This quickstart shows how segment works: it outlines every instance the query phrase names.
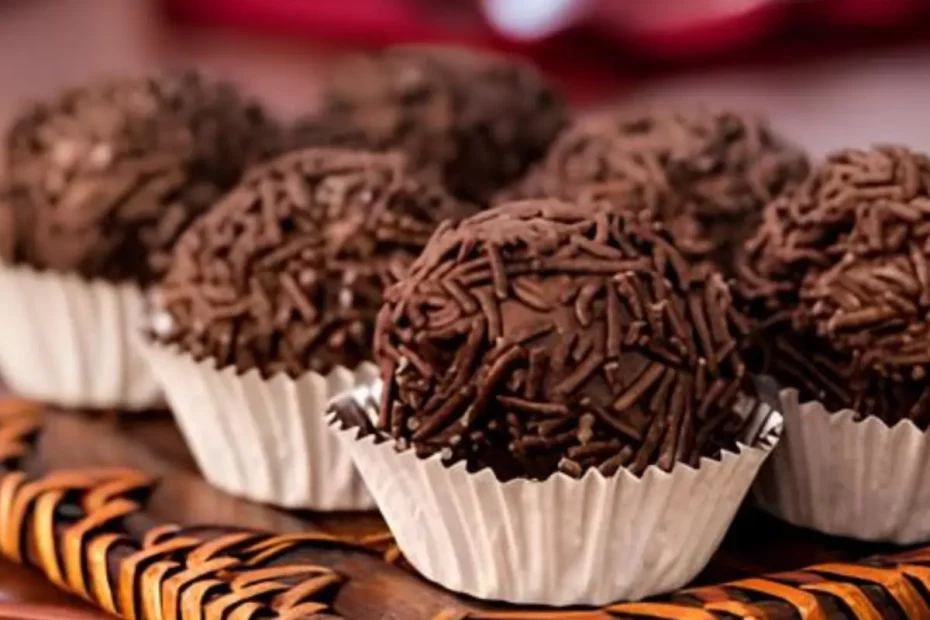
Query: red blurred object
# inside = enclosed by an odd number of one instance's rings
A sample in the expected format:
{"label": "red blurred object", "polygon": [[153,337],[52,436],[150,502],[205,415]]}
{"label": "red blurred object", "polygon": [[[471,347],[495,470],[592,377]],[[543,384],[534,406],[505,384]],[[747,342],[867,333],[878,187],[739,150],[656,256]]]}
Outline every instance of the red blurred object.
{"label": "red blurred object", "polygon": [[169,16],[177,20],[201,24],[220,24],[242,26],[269,31],[375,45],[414,41],[443,42],[483,45],[492,45],[499,41],[495,31],[482,17],[479,5],[471,0],[338,0],[334,1],[296,0],[162,0]]}
{"label": "red blurred object", "polygon": [[826,34],[841,26],[848,28],[884,29],[907,24],[912,20],[928,16],[927,3],[922,0],[659,0],[655,2],[617,2],[610,0],[597,0],[591,22],[618,39],[625,39],[645,53],[667,58],[721,52],[746,46],[768,37],[777,38],[779,34],[799,29]]}
{"label": "red blurred object", "polygon": [[[537,64],[566,84],[575,96],[582,99],[669,68],[711,62],[737,62],[796,59],[817,54],[836,54],[865,44],[902,42],[915,39],[930,41],[930,1],[921,0],[338,0],[160,0],[168,18],[188,24],[233,26],[269,34],[370,46],[412,42],[451,43],[516,51],[531,56]],[[535,25],[526,26],[527,11],[537,11]]]}
{"label": "red blurred object", "polygon": [[[596,20],[590,22],[614,37],[624,40],[644,54],[666,59],[722,52],[752,43],[765,37],[790,19],[792,6],[783,0],[768,0],[744,2],[720,2],[716,0],[675,0],[668,2],[648,3],[642,2],[622,3],[600,2],[597,7]],[[664,4],[666,11],[655,10]],[[620,11],[625,4],[628,9]]]}
{"label": "red blurred object", "polygon": [[495,13],[487,8],[494,4],[520,4],[522,14],[530,14],[524,8],[554,4],[577,5],[563,23],[550,24],[542,38],[568,28],[589,28],[603,34],[609,40],[647,56],[688,58],[698,54],[722,52],[744,46],[785,28],[799,25],[814,28],[856,27],[887,28],[928,16],[928,3],[918,0],[651,0],[509,0],[343,0],[324,2],[301,0],[162,0],[171,18],[203,24],[227,24],[358,43],[381,44],[415,41],[445,42],[510,47],[536,46],[535,37],[518,34],[498,22],[497,29],[486,17]]}

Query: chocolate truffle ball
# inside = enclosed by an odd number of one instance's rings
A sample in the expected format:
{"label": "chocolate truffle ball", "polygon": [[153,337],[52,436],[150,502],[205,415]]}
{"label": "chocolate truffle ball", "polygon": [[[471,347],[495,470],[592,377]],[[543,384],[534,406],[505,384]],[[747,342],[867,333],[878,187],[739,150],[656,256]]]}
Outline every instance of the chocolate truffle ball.
{"label": "chocolate truffle ball", "polygon": [[746,245],[738,269],[737,293],[753,316],[764,323],[763,341],[774,342],[782,349],[771,354],[771,372],[801,386],[803,397],[825,400],[831,408],[851,407],[861,415],[876,415],[892,423],[907,416],[926,428],[930,421],[930,392],[924,387],[930,352],[930,158],[902,147],[881,147],[869,150],[846,150],[832,154],[800,187],[766,206],[762,228]]}
{"label": "chocolate truffle ball", "polygon": [[559,470],[576,477],[594,467],[607,476],[624,467],[638,475],[651,463],[669,471],[677,461],[695,465],[701,456],[715,456],[722,446],[731,445],[743,419],[733,411],[745,370],[738,354],[728,288],[721,278],[694,279],[685,261],[662,234],[619,213],[552,200],[513,202],[439,229],[405,278],[390,288],[376,328],[375,349],[385,382],[378,427],[423,456],[439,453],[447,463],[465,460],[471,470],[490,467],[501,480],[517,477],[543,479]]}
{"label": "chocolate truffle ball", "polygon": [[10,181],[25,191],[34,225],[22,241],[25,260],[39,268],[78,273],[86,277],[149,284],[165,269],[170,248],[186,225],[235,183],[246,165],[277,149],[278,129],[254,102],[244,100],[230,84],[209,80],[192,72],[136,79],[115,79],[65,91],[55,99],[31,106],[14,124],[5,138]]}
{"label": "chocolate truffle ball", "polygon": [[214,358],[219,367],[234,365],[241,373],[256,367],[265,377],[281,371],[295,377],[308,370],[324,372],[339,365],[351,368],[372,357],[371,344],[375,318],[382,301],[382,286],[394,281],[421,251],[437,224],[446,217],[460,215],[462,207],[442,190],[407,173],[403,156],[339,150],[311,149],[288,154],[248,172],[240,185],[186,231],[175,248],[170,269],[155,295],[155,304],[163,310],[154,317],[153,334],[164,343],[174,343],[197,359]]}
{"label": "chocolate truffle ball", "polygon": [[677,246],[693,264],[710,259],[729,273],[733,249],[756,229],[763,204],[803,177],[808,168],[805,155],[773,132],[765,121],[754,115],[696,106],[683,108],[626,110],[580,119],[558,137],[541,163],[517,186],[504,192],[500,200],[528,197],[556,197],[572,200],[585,200],[592,194],[613,198],[619,208],[636,211],[663,222],[673,236]]}
{"label": "chocolate truffle ball", "polygon": [[374,150],[396,149],[405,151],[414,167],[435,174],[456,195],[469,201],[484,202],[496,191],[520,177],[531,163],[541,157],[566,120],[568,111],[560,96],[533,67],[516,60],[470,50],[433,47],[400,47],[353,59],[337,69],[324,89],[322,115],[330,125],[356,127],[365,135],[365,144]]}

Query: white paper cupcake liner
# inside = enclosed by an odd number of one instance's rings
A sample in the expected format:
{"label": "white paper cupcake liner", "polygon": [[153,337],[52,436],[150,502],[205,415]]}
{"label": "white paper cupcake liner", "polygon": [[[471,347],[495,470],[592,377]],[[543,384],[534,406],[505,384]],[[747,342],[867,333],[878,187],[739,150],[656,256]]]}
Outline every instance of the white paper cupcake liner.
{"label": "white paper cupcake liner", "polygon": [[0,375],[13,391],[23,396],[65,407],[135,410],[156,407],[163,403],[159,387],[136,348],[136,337],[144,316],[144,294],[138,286],[85,279],[77,275],[35,270],[24,266],[0,265]]}
{"label": "white paper cupcake liner", "polygon": [[777,412],[761,405],[752,447],[741,445],[738,453],[725,452],[720,460],[702,459],[698,468],[678,464],[669,474],[651,466],[640,479],[623,470],[608,478],[593,470],[576,480],[558,472],[545,481],[513,480],[501,483],[488,468],[471,474],[462,462],[446,467],[438,455],[422,460],[411,450],[398,452],[391,441],[376,442],[374,433],[360,438],[357,427],[343,428],[337,411],[361,407],[374,416],[380,393],[380,380],[354,390],[333,402],[330,426],[350,451],[406,559],[425,577],[449,589],[478,597],[525,604],[566,605],[601,605],[622,599],[633,600],[679,588],[689,582],[703,569],[721,541],[758,470],[778,440],[782,422]]}
{"label": "white paper cupcake liner", "polygon": [[830,412],[819,402],[799,402],[798,390],[792,388],[781,390],[779,396],[786,429],[781,443],[761,472],[753,490],[754,497],[763,509],[790,523],[829,534],[865,540],[910,544],[930,540],[930,433],[920,431],[910,420],[904,420],[891,427],[873,416],[857,422],[852,409]]}
{"label": "white paper cupcake liner", "polygon": [[332,397],[378,375],[377,368],[368,362],[353,370],[338,366],[326,376],[310,371],[295,380],[281,373],[265,379],[256,369],[240,375],[232,366],[217,369],[214,360],[197,361],[177,348],[144,341],[142,347],[163,389],[180,428],[205,478],[214,486],[237,496],[282,507],[325,511],[374,509],[374,504],[348,453],[327,429],[324,410]]}

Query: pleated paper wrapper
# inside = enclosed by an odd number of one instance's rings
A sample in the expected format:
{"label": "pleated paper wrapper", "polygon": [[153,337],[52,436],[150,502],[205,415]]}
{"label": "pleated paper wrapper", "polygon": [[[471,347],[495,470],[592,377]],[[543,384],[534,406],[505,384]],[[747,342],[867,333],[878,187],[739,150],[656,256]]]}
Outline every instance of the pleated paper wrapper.
{"label": "pleated paper wrapper", "polygon": [[753,496],[764,510],[790,523],[829,534],[865,540],[910,544],[930,540],[930,435],[921,431],[908,419],[891,426],[872,416],[856,422],[853,410],[828,411],[821,402],[800,402],[797,389],[780,390],[779,396],[785,421],[785,433],[780,445],[762,471],[753,489]]}
{"label": "pleated paper wrapper", "polygon": [[326,406],[332,397],[378,375],[377,368],[368,362],[353,370],[337,366],[326,376],[310,371],[295,380],[282,373],[264,379],[256,369],[239,375],[231,365],[218,370],[214,360],[197,361],[174,346],[165,346],[143,339],[141,346],[163,388],[178,424],[205,478],[213,485],[229,493],[255,501],[283,507],[328,511],[373,509],[374,504],[348,453],[328,430],[325,415]]}
{"label": "pleated paper wrapper", "polygon": [[35,270],[29,267],[0,265],[0,375],[13,391],[23,396],[65,407],[84,408],[118,408],[122,410],[136,410],[156,407],[163,403],[159,387],[136,347],[137,335],[143,320],[145,304],[143,290],[132,284],[115,284],[100,280],[89,280],[77,275]]}
{"label": "pleated paper wrapper", "polygon": [[446,467],[438,454],[422,460],[411,450],[397,451],[392,441],[376,442],[376,434],[360,435],[358,427],[343,425],[345,408],[376,417],[380,380],[334,400],[329,418],[331,428],[352,452],[353,457],[405,557],[425,577],[449,589],[481,598],[526,604],[565,605],[601,605],[622,599],[635,600],[684,586],[704,568],[721,541],[758,470],[778,440],[782,422],[778,413],[762,404],[752,425],[752,446],[741,445],[738,453],[724,452],[720,460],[702,459],[697,469],[679,463],[669,474],[651,466],[640,479],[623,470],[608,478],[593,470],[578,480],[557,472],[545,481],[515,480],[501,483],[488,468],[470,474],[462,462]]}

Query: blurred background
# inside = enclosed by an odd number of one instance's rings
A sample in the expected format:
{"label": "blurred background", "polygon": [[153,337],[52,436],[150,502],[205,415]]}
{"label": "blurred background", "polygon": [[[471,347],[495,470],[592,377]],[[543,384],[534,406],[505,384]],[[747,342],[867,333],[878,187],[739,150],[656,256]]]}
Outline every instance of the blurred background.
{"label": "blurred background", "polygon": [[21,103],[95,76],[163,67],[195,65],[233,79],[286,117],[309,111],[315,104],[319,80],[336,57],[363,48],[410,41],[447,42],[497,48],[530,56],[585,107],[670,98],[693,98],[766,111],[779,129],[818,155],[831,148],[897,140],[930,151],[930,3],[926,0],[69,0],[3,0],[0,4],[0,122],[6,124]]}

